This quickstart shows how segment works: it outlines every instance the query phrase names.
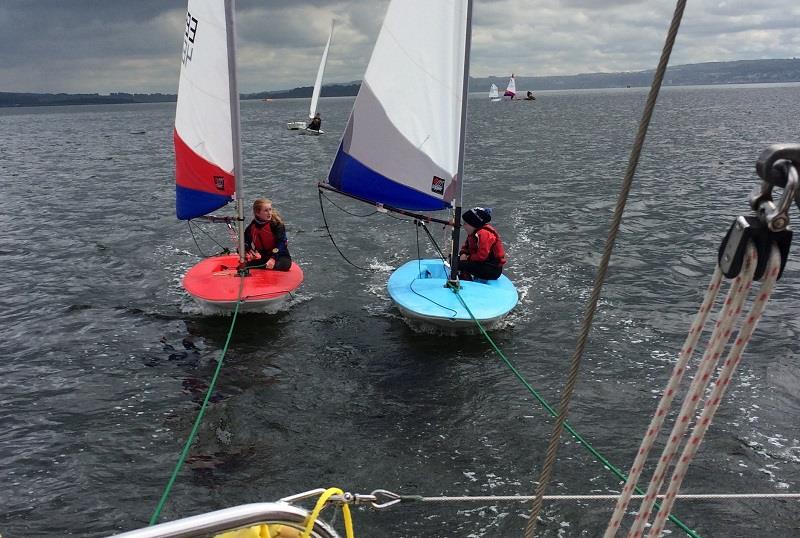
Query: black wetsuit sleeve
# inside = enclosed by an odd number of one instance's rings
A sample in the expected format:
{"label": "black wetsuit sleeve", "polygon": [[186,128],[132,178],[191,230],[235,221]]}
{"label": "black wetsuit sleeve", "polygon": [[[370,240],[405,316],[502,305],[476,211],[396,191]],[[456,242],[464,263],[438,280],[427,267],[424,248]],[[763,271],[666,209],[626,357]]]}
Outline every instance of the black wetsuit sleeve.
{"label": "black wetsuit sleeve", "polygon": [[253,224],[252,223],[247,226],[244,232],[244,243],[246,252],[253,250],[251,229]]}
{"label": "black wetsuit sleeve", "polygon": [[276,258],[283,256],[289,256],[288,245],[288,240],[286,232],[284,225],[279,225],[273,228],[273,232],[276,242],[277,253],[271,253],[271,257]]}

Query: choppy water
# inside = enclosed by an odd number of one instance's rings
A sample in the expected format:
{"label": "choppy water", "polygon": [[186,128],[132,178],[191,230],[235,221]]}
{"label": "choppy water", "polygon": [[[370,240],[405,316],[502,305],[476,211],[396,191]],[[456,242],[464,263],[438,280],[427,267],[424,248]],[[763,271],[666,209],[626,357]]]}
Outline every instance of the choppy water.
{"label": "choppy water", "polygon": [[[101,536],[146,525],[187,436],[225,340],[230,318],[202,316],[180,288],[180,276],[200,258],[187,225],[174,220],[171,140],[174,104],[0,110],[0,175],[2,182],[0,258],[5,276],[0,284],[0,533],[6,538],[73,535]],[[375,271],[358,272],[341,260],[324,233],[315,184],[326,174],[353,99],[322,99],[325,137],[303,137],[285,130],[284,122],[304,117],[307,100],[242,103],[246,196],[269,195],[288,221],[292,252],[307,276],[291,310],[274,316],[241,316],[205,423],[163,515],[164,520],[247,502],[272,500],[308,489],[333,485],[362,494],[377,488],[428,496],[532,494],[553,422],[480,337],[443,338],[414,332],[401,320],[383,291],[390,270],[417,252],[414,226],[379,215],[357,219],[326,203],[326,214],[338,244],[353,261]],[[718,244],[755,183],[754,160],[767,143],[799,141],[800,85],[664,89],[654,117],[575,394],[570,421],[604,456],[626,471],[711,274]],[[540,92],[535,103],[488,103],[481,95],[471,98],[464,205],[490,205],[510,252],[509,273],[523,299],[495,340],[532,385],[556,404],[646,94],[642,89],[619,90]],[[784,276],[685,484],[684,492],[800,492],[799,398],[800,270],[795,245]],[[361,508],[355,512],[356,535],[378,537],[520,536],[528,504],[407,504],[380,513]],[[796,501],[678,502],[674,513],[704,536],[798,536]],[[618,481],[577,444],[565,437],[550,494],[600,493],[619,489]],[[548,503],[540,536],[599,536],[610,514],[611,503]],[[201,233],[195,232],[205,253],[219,249]],[[368,207],[336,199],[352,212],[369,213]],[[203,227],[224,243],[225,230]]]}

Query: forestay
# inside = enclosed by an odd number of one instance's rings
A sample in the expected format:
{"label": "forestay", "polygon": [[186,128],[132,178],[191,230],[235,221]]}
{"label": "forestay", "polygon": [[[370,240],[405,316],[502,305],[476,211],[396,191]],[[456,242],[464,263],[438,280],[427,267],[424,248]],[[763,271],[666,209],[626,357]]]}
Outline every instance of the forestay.
{"label": "forestay", "polygon": [[428,211],[449,208],[457,191],[457,179],[464,71],[466,4],[463,0],[408,0],[390,5],[328,178],[329,185],[345,194],[402,209]]}

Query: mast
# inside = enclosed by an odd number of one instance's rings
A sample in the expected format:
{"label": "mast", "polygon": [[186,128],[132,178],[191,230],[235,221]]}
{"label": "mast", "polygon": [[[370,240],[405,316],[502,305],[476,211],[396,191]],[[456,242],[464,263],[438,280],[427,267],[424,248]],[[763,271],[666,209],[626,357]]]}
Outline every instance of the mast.
{"label": "mast", "polygon": [[467,5],[465,37],[465,44],[462,92],[462,101],[460,135],[458,154],[458,160],[456,190],[453,198],[455,203],[453,232],[452,237],[451,270],[450,281],[455,281],[458,276],[458,268],[459,262],[458,255],[460,247],[460,234],[461,222],[464,161],[467,112],[467,101],[469,78],[470,52],[471,46],[471,21],[473,0],[467,0]]}
{"label": "mast", "polygon": [[237,226],[238,250],[240,263],[245,263],[244,240],[244,206],[240,125],[240,105],[237,78],[236,55],[235,10],[235,0],[225,0],[225,16],[228,62],[229,96],[230,102],[233,161],[234,165],[233,170],[235,181],[235,214]]}

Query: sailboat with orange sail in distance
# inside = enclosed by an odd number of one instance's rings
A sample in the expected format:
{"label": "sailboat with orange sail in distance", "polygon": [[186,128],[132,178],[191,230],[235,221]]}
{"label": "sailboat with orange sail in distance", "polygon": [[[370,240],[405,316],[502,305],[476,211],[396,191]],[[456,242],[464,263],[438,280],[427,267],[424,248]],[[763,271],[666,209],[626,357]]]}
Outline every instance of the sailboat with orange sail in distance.
{"label": "sailboat with orange sail in distance", "polygon": [[[236,40],[232,0],[218,1],[189,0],[184,37],[174,131],[176,198],[176,216],[183,221],[198,218],[225,222],[236,227],[238,254],[225,254],[206,258],[188,270],[182,281],[183,288],[209,313],[238,311],[270,312],[280,307],[303,280],[303,271],[294,262],[288,272],[262,269],[244,269],[244,220],[248,215],[244,210],[240,125],[239,95],[236,72]],[[235,201],[235,216],[221,217],[209,214]]]}

